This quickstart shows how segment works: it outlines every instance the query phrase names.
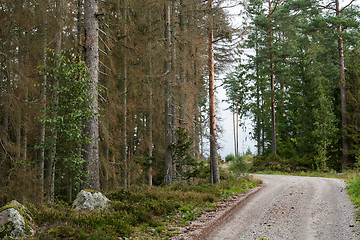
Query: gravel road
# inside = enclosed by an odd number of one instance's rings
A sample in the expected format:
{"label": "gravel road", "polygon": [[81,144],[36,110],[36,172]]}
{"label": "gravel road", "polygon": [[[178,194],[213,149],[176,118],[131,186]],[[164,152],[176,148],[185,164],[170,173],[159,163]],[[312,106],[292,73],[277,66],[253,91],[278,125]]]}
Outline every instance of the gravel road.
{"label": "gravel road", "polygon": [[323,239],[330,240],[341,240],[360,239],[358,224],[354,220],[355,214],[355,210],[346,192],[346,186],[343,180],[320,178],[288,176],[268,175],[255,175],[264,181],[265,187],[247,199],[245,203],[240,205],[228,219],[212,227],[210,232],[205,233],[204,239],[241,239],[245,240],[260,239],[276,240],[290,239],[319,240]]}

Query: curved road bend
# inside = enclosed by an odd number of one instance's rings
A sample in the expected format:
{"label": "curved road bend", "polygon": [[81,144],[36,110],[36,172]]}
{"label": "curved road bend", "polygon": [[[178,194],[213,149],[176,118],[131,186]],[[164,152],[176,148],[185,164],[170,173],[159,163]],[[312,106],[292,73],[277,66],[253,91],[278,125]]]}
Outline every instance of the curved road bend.
{"label": "curved road bend", "polygon": [[358,224],[354,221],[355,215],[355,210],[346,192],[346,185],[342,180],[334,179],[290,176],[265,175],[254,175],[263,180],[266,186],[254,195],[242,206],[233,214],[229,220],[213,229],[206,239],[226,239],[257,240],[261,239],[274,240],[288,240],[292,239],[307,240],[343,240],[360,239]]}

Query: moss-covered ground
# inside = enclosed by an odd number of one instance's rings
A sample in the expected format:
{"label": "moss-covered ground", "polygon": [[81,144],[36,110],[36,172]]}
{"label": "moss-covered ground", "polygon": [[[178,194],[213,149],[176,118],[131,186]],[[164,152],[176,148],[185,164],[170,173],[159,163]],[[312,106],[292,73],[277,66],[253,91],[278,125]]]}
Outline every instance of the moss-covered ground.
{"label": "moss-covered ground", "polygon": [[70,204],[61,202],[46,205],[36,206],[28,206],[31,212],[37,225],[40,227],[33,239],[130,239],[134,238],[139,239],[166,239],[177,234],[175,226],[182,226],[193,220],[205,209],[214,207],[217,201],[238,193],[243,192],[258,185],[260,182],[249,177],[244,178],[223,180],[219,185],[212,185],[204,182],[200,182],[195,185],[175,184],[168,186],[157,187],[141,186],[135,186],[128,189],[123,189],[105,194],[111,201],[113,211],[79,212],[72,209]]}

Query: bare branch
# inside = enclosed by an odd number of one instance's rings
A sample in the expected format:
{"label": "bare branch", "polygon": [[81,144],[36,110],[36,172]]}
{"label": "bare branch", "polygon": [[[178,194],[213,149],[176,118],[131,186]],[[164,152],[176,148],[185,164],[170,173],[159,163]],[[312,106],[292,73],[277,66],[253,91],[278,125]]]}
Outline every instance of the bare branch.
{"label": "bare branch", "polygon": [[106,48],[110,51],[112,50],[110,48],[101,37],[100,35],[99,38]]}
{"label": "bare branch", "polygon": [[318,7],[322,8],[336,11],[336,8],[331,7],[329,6],[335,3],[335,1],[333,1],[331,2],[326,5],[315,5]]}
{"label": "bare branch", "polygon": [[107,74],[106,73],[99,70],[98,71],[99,73],[104,75],[107,76]]}
{"label": "bare branch", "polygon": [[102,62],[99,60],[99,63],[109,70],[110,71],[112,70]]}
{"label": "bare branch", "polygon": [[6,154],[7,155],[8,155],[11,161],[14,162],[16,161],[12,158],[12,157],[8,152],[5,147],[1,139],[0,138],[0,143],[2,147]]}
{"label": "bare branch", "polygon": [[109,56],[108,55],[106,52],[99,48],[99,51],[105,55],[105,56]]}
{"label": "bare branch", "polygon": [[352,0],[352,1],[341,9],[341,12],[351,5],[355,0]]}

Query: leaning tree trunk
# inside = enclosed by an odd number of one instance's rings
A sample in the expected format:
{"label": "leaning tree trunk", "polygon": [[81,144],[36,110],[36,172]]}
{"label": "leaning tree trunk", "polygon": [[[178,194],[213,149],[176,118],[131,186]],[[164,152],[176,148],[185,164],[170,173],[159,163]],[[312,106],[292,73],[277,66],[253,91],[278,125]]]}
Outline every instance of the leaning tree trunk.
{"label": "leaning tree trunk", "polygon": [[[210,22],[209,29],[208,51],[209,57],[209,94],[210,116],[210,159],[211,179],[211,183],[214,184],[220,183],[220,179],[218,162],[216,136],[216,129],[215,106],[215,98],[214,75],[214,54],[213,49],[214,51],[213,40],[213,26],[212,22]],[[209,0],[209,9],[212,10],[213,8],[213,4],[212,0]],[[212,21],[211,17],[210,21]]]}
{"label": "leaning tree trunk", "polygon": [[98,42],[98,30],[99,26],[97,17],[98,11],[98,0],[85,0],[85,37],[86,35],[85,44],[85,62],[88,69],[88,77],[90,78],[91,84],[89,88],[89,99],[91,99],[91,103],[89,107],[93,112],[94,116],[86,121],[86,126],[85,130],[88,138],[92,141],[84,145],[84,158],[86,161],[84,165],[84,169],[88,174],[85,179],[87,188],[96,190],[100,190],[99,169],[99,151],[98,140],[99,136],[98,103],[98,75],[99,65]]}

